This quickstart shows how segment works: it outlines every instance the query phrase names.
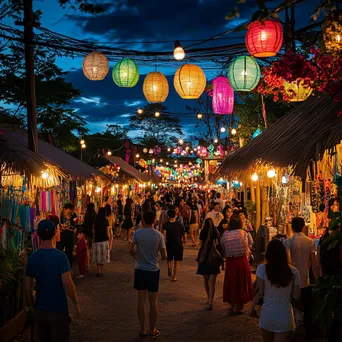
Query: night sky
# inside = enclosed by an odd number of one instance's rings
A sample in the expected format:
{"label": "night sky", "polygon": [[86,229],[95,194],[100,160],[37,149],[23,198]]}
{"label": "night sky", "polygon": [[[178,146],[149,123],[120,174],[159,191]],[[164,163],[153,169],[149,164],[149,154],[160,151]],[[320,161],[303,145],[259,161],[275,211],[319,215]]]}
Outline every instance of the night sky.
{"label": "night sky", "polygon": [[[97,16],[93,16],[70,10],[61,9],[56,0],[46,0],[42,1],[34,1],[34,9],[43,9],[42,26],[56,32],[80,39],[90,40],[103,45],[116,43],[118,47],[127,49],[161,51],[173,51],[174,40],[180,40],[183,46],[192,44],[188,40],[205,39],[233,28],[250,19],[252,14],[257,10],[255,1],[249,0],[239,5],[240,17],[232,21],[226,21],[225,16],[237,5],[235,0],[132,0],[122,0],[106,2],[106,12]],[[138,84],[133,88],[120,88],[115,85],[111,77],[112,66],[116,63],[110,63],[110,71],[104,81],[92,82],[85,78],[82,71],[82,58],[60,58],[57,65],[69,72],[67,78],[76,87],[82,91],[82,97],[75,102],[74,106],[86,120],[91,133],[104,130],[106,124],[118,124],[128,127],[130,114],[146,104],[142,89],[142,85],[145,75],[149,72],[154,71],[155,66],[153,62],[150,67],[139,67],[140,77]],[[164,104],[172,113],[186,113],[186,105],[196,108],[196,101],[182,100],[173,88],[173,78],[176,68],[166,67],[159,65],[157,69],[167,75],[170,88],[170,95]],[[311,17],[318,1],[308,0],[296,6],[296,30],[311,23]],[[197,121],[196,115],[191,113],[179,115],[182,121],[183,130],[186,135],[192,134]],[[224,45],[244,41],[245,30],[239,33],[226,35],[224,39],[214,45]],[[216,77],[221,71],[218,66],[213,65],[204,70],[209,81]],[[171,41],[166,43],[142,44],[147,41]],[[139,132],[131,131],[130,136],[134,138]],[[186,63],[186,58],[178,64]],[[277,1],[270,4],[281,3]],[[204,47],[209,45],[200,45]]]}

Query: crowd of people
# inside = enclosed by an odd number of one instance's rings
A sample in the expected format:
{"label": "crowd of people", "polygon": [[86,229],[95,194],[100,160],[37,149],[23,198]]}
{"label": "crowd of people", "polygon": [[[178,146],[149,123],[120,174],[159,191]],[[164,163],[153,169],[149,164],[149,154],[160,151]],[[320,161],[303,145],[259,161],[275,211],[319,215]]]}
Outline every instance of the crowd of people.
{"label": "crowd of people", "polygon": [[[76,258],[79,268],[78,278],[85,278],[91,265],[96,263],[97,277],[103,277],[104,265],[110,263],[110,252],[115,245],[114,240],[121,237],[128,243],[129,252],[135,259],[134,287],[138,293],[138,307],[137,312],[141,328],[140,337],[157,338],[160,334],[156,327],[158,308],[158,298],[160,271],[160,259],[166,260],[168,273],[171,282],[177,282],[179,269],[183,258],[185,245],[189,243],[189,248],[197,248],[197,274],[203,277],[208,312],[213,310],[217,275],[224,271],[223,302],[228,303],[230,311],[237,315],[243,314],[244,305],[251,302],[249,314],[255,316],[255,306],[262,304],[259,323],[264,341],[286,341],[290,331],[294,331],[301,312],[294,314],[293,303],[302,297],[304,315],[303,320],[308,338],[315,335],[311,305],[310,268],[313,272],[313,279],[317,278],[323,266],[323,272],[327,273],[328,263],[320,263],[321,257],[317,259],[313,240],[301,233],[305,225],[303,218],[293,218],[292,225],[295,235],[284,243],[277,239],[270,241],[265,256],[265,263],[259,265],[256,270],[256,282],[252,284],[252,274],[250,266],[253,262],[255,231],[241,202],[236,199],[227,201],[213,189],[210,193],[193,189],[171,188],[161,188],[154,193],[139,194],[132,199],[119,195],[115,202],[106,202],[96,211],[93,202],[88,205],[83,222],[79,224],[72,204],[66,204],[60,218],[52,217],[39,223],[38,233],[42,241],[41,248],[29,258],[26,274],[27,282],[27,291],[31,291],[32,279],[37,279],[37,289],[36,310],[61,314],[59,321],[66,325],[70,324],[65,315],[68,311],[63,304],[67,295],[73,300],[79,313],[80,309],[72,277],[73,250],[75,234],[77,235]],[[44,337],[49,330],[52,335],[56,326],[51,317],[40,315],[40,332]],[[53,290],[57,285],[61,301],[53,303],[45,296],[43,287],[49,285]],[[61,341],[67,341],[69,335],[66,328],[58,332]],[[150,304],[149,329],[146,328],[146,306],[148,300]],[[44,274],[45,259],[50,260],[48,267],[52,268],[51,274]],[[341,271],[341,260],[332,272]],[[54,253],[52,259],[46,258],[46,253],[51,253],[51,249]],[[56,242],[57,252],[52,247],[52,240]],[[53,277],[47,283],[44,279],[49,276]],[[63,294],[61,288],[66,289]]]}

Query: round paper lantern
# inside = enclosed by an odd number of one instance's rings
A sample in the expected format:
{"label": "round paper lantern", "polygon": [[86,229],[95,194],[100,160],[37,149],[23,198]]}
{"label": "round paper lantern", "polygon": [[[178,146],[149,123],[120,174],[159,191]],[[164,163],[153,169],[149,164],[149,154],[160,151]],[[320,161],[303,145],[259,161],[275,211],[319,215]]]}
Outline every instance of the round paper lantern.
{"label": "round paper lantern", "polygon": [[124,58],[115,65],[113,69],[112,76],[115,83],[116,84],[120,87],[134,87],[137,83],[139,79],[139,71],[137,66],[133,60],[126,58]]}
{"label": "round paper lantern", "polygon": [[102,80],[105,78],[108,73],[109,68],[108,61],[107,57],[103,54],[99,52],[94,51],[86,56],[83,62],[82,68],[84,74],[88,79],[93,81]]}
{"label": "round paper lantern", "polygon": [[281,23],[276,21],[270,20],[265,20],[264,22],[256,21],[252,23],[248,26],[248,30],[245,38],[247,48],[249,52],[252,56],[259,57],[269,57],[274,56],[278,53],[281,48],[283,40],[283,34],[282,27]]}
{"label": "round paper lantern", "polygon": [[162,73],[158,72],[152,72],[146,75],[143,85],[143,92],[147,100],[151,103],[160,103],[165,101],[168,95],[169,91],[169,87],[168,82],[166,78]]}
{"label": "round paper lantern", "polygon": [[323,37],[326,49],[333,54],[338,53],[342,50],[342,11],[335,11],[328,15],[324,21],[322,28]]}
{"label": "round paper lantern", "polygon": [[304,80],[299,80],[291,83],[285,82],[284,83],[284,88],[287,94],[290,98],[289,101],[292,102],[300,102],[304,101],[310,96],[312,92],[312,88],[309,86],[304,86]]}
{"label": "round paper lantern", "polygon": [[206,78],[204,73],[200,67],[196,65],[192,64],[185,64],[178,69],[174,77],[174,86],[178,94],[184,99],[198,99],[204,91],[206,84]]}
{"label": "round paper lantern", "polygon": [[213,96],[212,100],[213,110],[215,114],[232,114],[233,110],[234,102],[234,91],[232,87],[231,87],[227,78],[222,76],[219,76],[213,80]]}
{"label": "round paper lantern", "polygon": [[260,68],[257,62],[253,57],[247,56],[240,56],[233,60],[228,69],[228,77],[230,84],[234,90],[239,91],[250,91],[254,89],[257,85],[260,79]]}

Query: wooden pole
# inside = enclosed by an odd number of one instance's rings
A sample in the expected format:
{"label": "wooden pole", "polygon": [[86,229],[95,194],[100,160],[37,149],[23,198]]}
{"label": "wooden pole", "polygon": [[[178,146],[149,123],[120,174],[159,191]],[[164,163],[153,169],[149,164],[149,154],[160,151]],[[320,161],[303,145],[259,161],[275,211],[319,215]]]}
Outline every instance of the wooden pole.
{"label": "wooden pole", "polygon": [[33,37],[33,9],[32,0],[24,0],[24,31],[25,53],[26,81],[27,114],[28,132],[28,148],[32,151],[36,153],[38,152],[38,140],[37,129],[36,106],[35,79],[34,68],[34,60]]}
{"label": "wooden pole", "polygon": [[255,198],[256,208],[256,231],[258,231],[260,227],[261,223],[261,205],[260,196],[260,184],[258,180],[256,183],[256,194]]}

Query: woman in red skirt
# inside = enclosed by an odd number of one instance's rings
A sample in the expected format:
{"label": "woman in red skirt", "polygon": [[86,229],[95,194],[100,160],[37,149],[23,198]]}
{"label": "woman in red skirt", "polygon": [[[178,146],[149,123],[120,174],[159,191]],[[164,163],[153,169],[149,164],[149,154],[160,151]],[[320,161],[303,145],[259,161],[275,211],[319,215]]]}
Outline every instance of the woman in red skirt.
{"label": "woman in red skirt", "polygon": [[243,229],[240,218],[234,215],[229,221],[228,230],[224,232],[220,241],[226,260],[226,267],[223,291],[223,301],[229,303],[233,312],[239,314],[243,312],[243,305],[253,300],[253,289],[251,276],[251,272],[248,259],[253,242],[251,235]]}

